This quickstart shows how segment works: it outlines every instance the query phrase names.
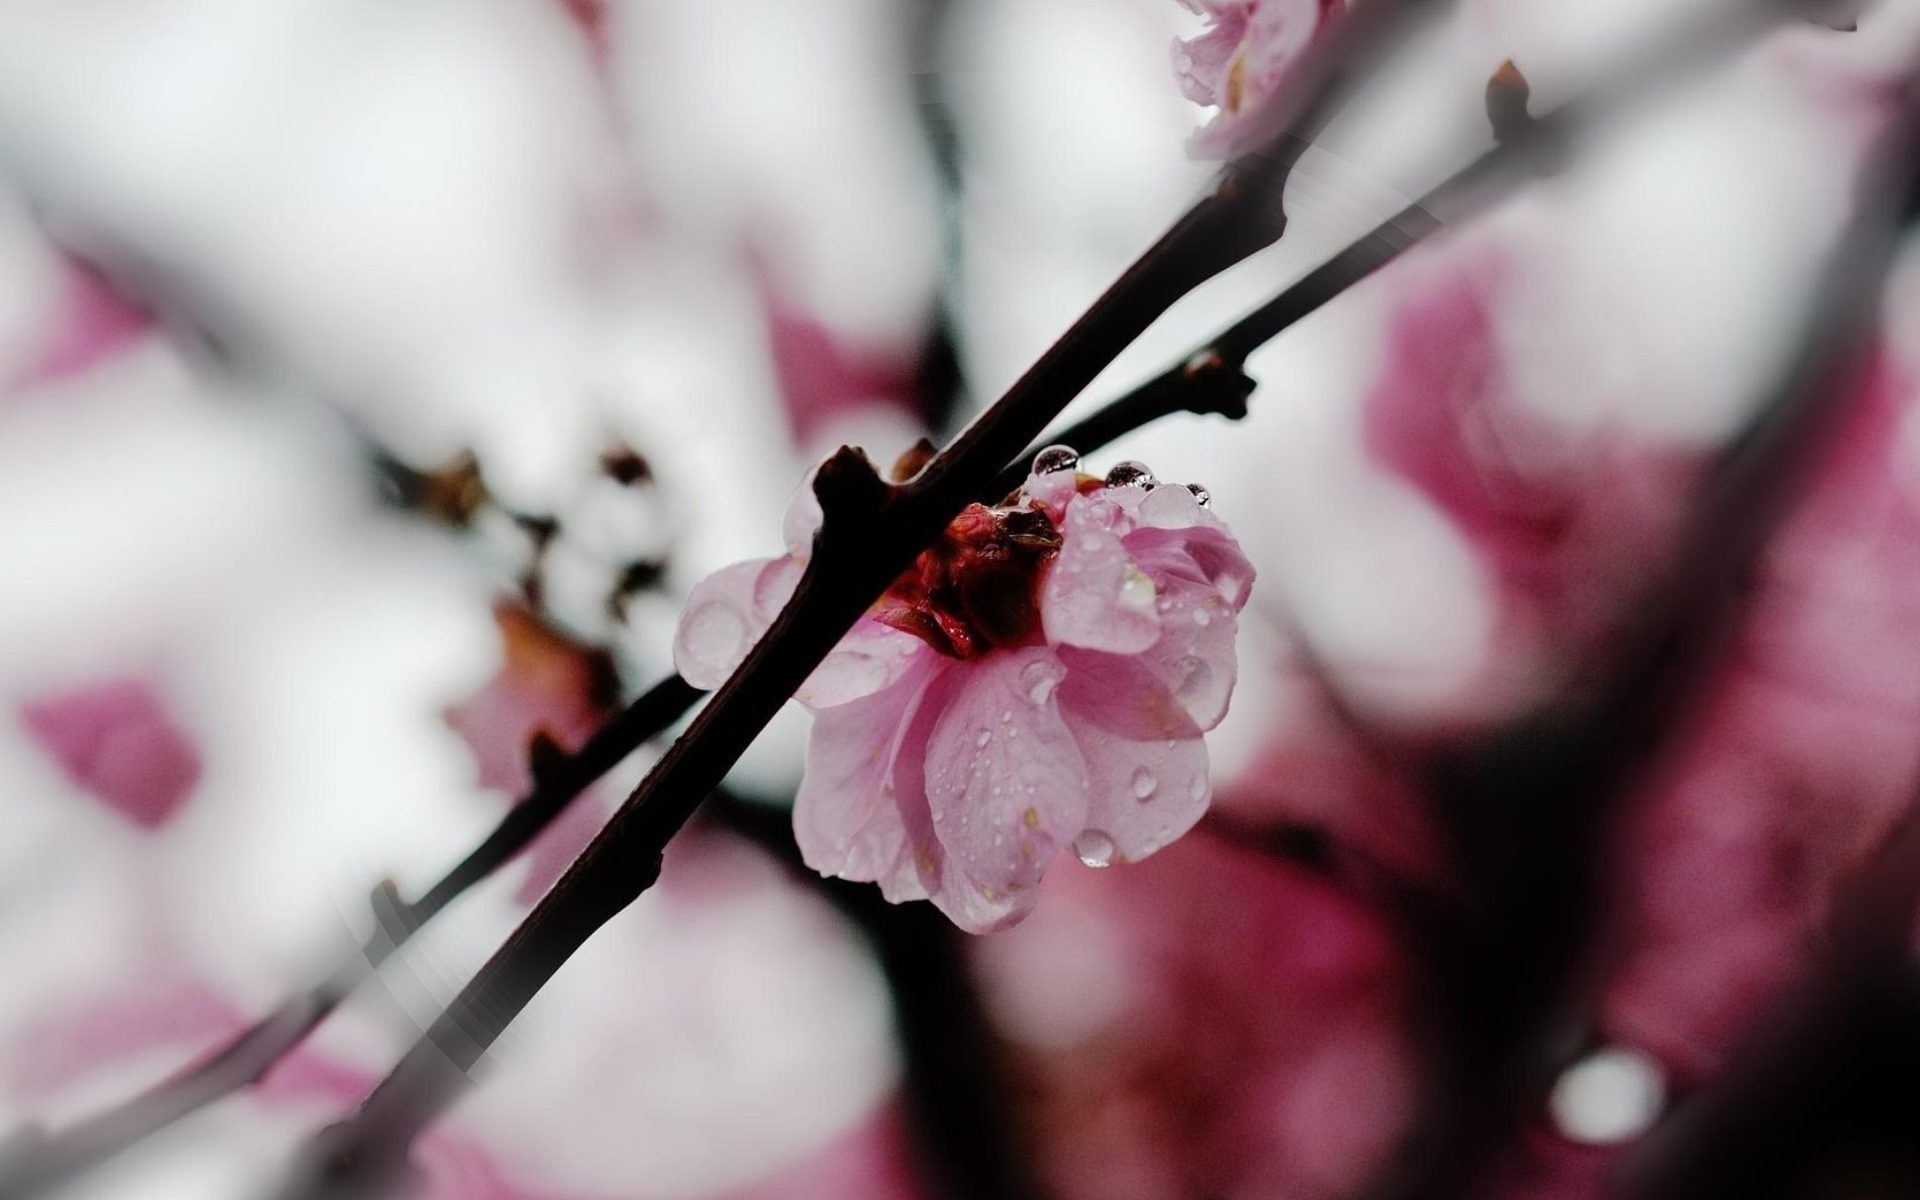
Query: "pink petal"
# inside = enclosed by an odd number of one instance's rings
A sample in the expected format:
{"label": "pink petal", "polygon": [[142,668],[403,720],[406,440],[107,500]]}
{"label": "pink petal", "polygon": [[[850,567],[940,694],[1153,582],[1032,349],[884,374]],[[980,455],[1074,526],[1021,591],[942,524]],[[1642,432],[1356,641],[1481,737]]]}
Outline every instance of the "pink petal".
{"label": "pink petal", "polygon": [[152,314],[112,286],[97,268],[82,259],[67,257],[65,297],[50,338],[27,371],[26,383],[44,382],[84,372],[144,336],[155,324]]}
{"label": "pink petal", "polygon": [[855,345],[843,334],[790,301],[772,282],[763,279],[760,290],[770,336],[773,363],[795,440],[804,445],[837,416],[878,402],[892,403],[905,410],[913,390],[913,358],[912,354],[877,352]]}
{"label": "pink petal", "polygon": [[1123,508],[1103,492],[1070,500],[1061,529],[1063,544],[1046,577],[1042,591],[1042,615],[1048,643],[1119,653],[1137,653],[1151,647],[1160,634],[1160,624],[1154,608],[1155,592],[1152,580],[1130,560],[1120,536],[1132,526]]}
{"label": "pink petal", "polygon": [[798,488],[791,497],[783,518],[783,536],[790,555],[803,562],[810,560],[813,538],[823,524],[824,515],[813,489],[815,470],[809,470]]}
{"label": "pink petal", "polygon": [[[921,714],[922,701],[941,670],[941,663],[925,661],[909,676],[872,695],[818,712],[809,740],[805,773],[794,806],[795,834],[805,863],[820,874],[882,883],[891,899],[924,896],[896,793],[895,766],[904,738],[917,727],[923,743],[932,718]],[[916,754],[907,777],[913,800],[924,807],[923,772]]]}
{"label": "pink petal", "polygon": [[703,689],[717,688],[729,677],[768,628],[791,595],[804,570],[793,558],[747,560],[719,570],[696,585],[690,594],[675,634],[674,659],[677,670],[690,684]]}
{"label": "pink petal", "polygon": [[865,617],[858,622],[797,691],[796,698],[814,710],[827,709],[877,694],[941,657],[924,640]]}
{"label": "pink petal", "polygon": [[977,932],[1002,926],[1032,908],[1039,882],[1053,858],[1083,830],[1087,804],[1088,770],[1054,695],[1062,670],[1051,650],[1035,647],[987,655],[959,674],[955,693],[935,725],[927,750],[927,793],[935,829],[945,855],[942,885],[933,897],[958,925]]}
{"label": "pink petal", "polygon": [[1187,833],[1207,811],[1212,797],[1205,740],[1197,735],[1188,738],[1134,740],[1079,717],[1071,678],[1063,688],[1062,710],[1087,763],[1090,779],[1084,834],[1077,840],[1080,852],[1116,863],[1140,861]]}
{"label": "pink petal", "polygon": [[23,706],[19,715],[29,734],[57,761],[68,777],[135,825],[148,830],[160,828],[180,810],[201,778],[201,760],[192,742],[168,714],[155,688],[139,680],[121,680],[91,687]]}
{"label": "pink petal", "polygon": [[1158,603],[1163,631],[1159,641],[1139,658],[1164,689],[1202,731],[1214,729],[1225,716],[1237,679],[1237,619],[1234,609],[1211,588],[1182,579],[1161,577],[1161,596]]}
{"label": "pink petal", "polygon": [[1200,737],[1201,729],[1144,658],[1064,648],[1057,655],[1066,668],[1062,703],[1070,707],[1076,720],[1091,723],[1106,731],[1132,740],[1163,741]]}
{"label": "pink petal", "polygon": [[532,786],[529,757],[536,736],[544,734],[565,750],[577,749],[600,726],[618,690],[610,662],[565,637],[520,607],[501,603],[493,612],[502,647],[501,668],[480,690],[447,712],[448,723],[463,737],[478,761],[481,786],[517,796]]}

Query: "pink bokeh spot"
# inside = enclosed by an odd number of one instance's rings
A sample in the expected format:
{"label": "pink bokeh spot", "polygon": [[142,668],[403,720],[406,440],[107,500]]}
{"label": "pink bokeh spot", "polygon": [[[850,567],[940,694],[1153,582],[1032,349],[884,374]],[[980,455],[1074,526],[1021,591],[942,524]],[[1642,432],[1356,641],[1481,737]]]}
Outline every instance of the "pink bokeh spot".
{"label": "pink bokeh spot", "polygon": [[59,307],[43,344],[29,363],[22,384],[40,384],[83,373],[134,344],[149,333],[156,324],[152,313],[115,288],[94,265],[69,255],[63,259],[63,279]]}
{"label": "pink bokeh spot", "polygon": [[1391,321],[1386,361],[1363,412],[1365,445],[1379,463],[1417,488],[1455,525],[1493,582],[1500,607],[1499,634],[1484,684],[1500,695],[1532,695],[1541,683],[1580,669],[1606,644],[1671,547],[1702,473],[1698,453],[1659,446],[1607,426],[1579,432],[1526,408],[1511,393],[1494,326],[1495,304],[1508,268],[1499,256],[1484,252],[1464,257],[1438,278],[1401,299]]}
{"label": "pink bokeh spot", "polygon": [[104,683],[25,704],[19,716],[28,733],[59,765],[73,782],[108,804],[113,811],[140,828],[152,830],[162,827],[180,811],[202,776],[201,758],[190,738],[170,716],[160,695],[150,683],[132,678]]}
{"label": "pink bokeh spot", "polygon": [[[889,900],[932,899],[960,928],[982,933],[1014,924],[1032,909],[1048,866],[1069,847],[1094,867],[1144,859],[1187,832],[1207,809],[1212,793],[1203,734],[1223,719],[1237,674],[1234,635],[1254,574],[1225,525],[1184,486],[1106,485],[1068,469],[1030,477],[1017,501],[1001,509],[968,508],[862,619],[797,694],[817,714],[795,810],[796,837],[808,864],[824,874],[878,883]],[[694,588],[675,641],[676,664],[690,683],[713,688],[725,680],[792,593],[817,512],[803,500],[788,528],[789,556],[727,567]]]}
{"label": "pink bokeh spot", "polygon": [[5,1080],[11,1094],[29,1103],[41,1101],[103,1069],[148,1052],[185,1044],[210,1047],[240,1031],[245,1017],[213,989],[198,981],[160,978],[105,995],[66,997],[19,1027],[7,1050]]}
{"label": "pink bokeh spot", "polygon": [[760,290],[775,373],[796,443],[806,444],[838,416],[875,404],[908,408],[914,392],[914,363],[910,354],[889,354],[856,345],[785,295],[762,268]]}
{"label": "pink bokeh spot", "polygon": [[[1358,1194],[1393,1152],[1417,1099],[1416,1065],[1404,1032],[1408,963],[1386,923],[1324,880],[1202,833],[1128,872],[1068,873],[1032,920],[1005,935],[975,944],[975,959],[1001,1028],[1021,1050],[1023,1074],[1036,1099],[1036,1154],[1050,1194],[1068,1200],[1115,1196],[1342,1196]],[[1073,983],[1048,994],[1048,973],[1067,975]]]}

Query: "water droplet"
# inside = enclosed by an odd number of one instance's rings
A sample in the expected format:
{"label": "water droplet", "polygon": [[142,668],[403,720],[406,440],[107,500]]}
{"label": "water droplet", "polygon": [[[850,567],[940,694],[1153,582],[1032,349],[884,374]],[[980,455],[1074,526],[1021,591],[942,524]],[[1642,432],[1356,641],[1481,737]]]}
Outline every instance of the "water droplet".
{"label": "water droplet", "polygon": [[1186,487],[1201,507],[1209,507],[1211,502],[1211,496],[1209,491],[1200,485],[1189,483]]}
{"label": "water droplet", "polygon": [[1113,487],[1138,486],[1149,487],[1157,482],[1151,470],[1140,462],[1129,460],[1115,465],[1109,472],[1105,480],[1106,486]]}
{"label": "water droplet", "polygon": [[688,615],[682,631],[683,646],[692,658],[719,670],[730,669],[745,648],[748,632],[744,618],[729,605],[713,600]]}
{"label": "water droplet", "polygon": [[1203,608],[1195,608],[1192,615],[1193,622],[1198,626],[1204,627],[1210,624],[1211,620],[1210,614]]}
{"label": "water droplet", "polygon": [[1191,801],[1198,803],[1204,800],[1207,796],[1209,788],[1209,782],[1205,774],[1196,774],[1190,781],[1188,788],[1188,794]]}
{"label": "water droplet", "polygon": [[1158,780],[1151,770],[1143,766],[1135,769],[1131,778],[1131,787],[1134,797],[1143,803],[1152,797],[1158,786]]}
{"label": "water droplet", "polygon": [[1187,701],[1206,690],[1211,682],[1212,670],[1205,660],[1195,656],[1189,656],[1181,658],[1176,664],[1180,677],[1175,689],[1176,697]]}
{"label": "water droplet", "polygon": [[1149,611],[1153,608],[1156,592],[1153,582],[1149,577],[1134,567],[1130,566],[1120,586],[1119,599],[1123,606],[1139,611]]}
{"label": "water droplet", "polygon": [[985,729],[981,729],[977,734],[975,740],[976,746],[983,748],[988,745],[991,740],[991,732]]}
{"label": "water droplet", "polygon": [[1021,670],[1020,683],[1031,703],[1037,706],[1045,704],[1052,695],[1063,673],[1057,664],[1047,659],[1036,659]]}
{"label": "water droplet", "polygon": [[1111,865],[1115,852],[1115,847],[1111,838],[1100,831],[1089,830],[1084,832],[1074,841],[1074,850],[1084,864],[1092,868],[1104,868]]}
{"label": "water droplet", "polygon": [[1080,462],[1080,455],[1072,448],[1062,445],[1052,445],[1038,452],[1033,461],[1032,474],[1043,475],[1076,469]]}

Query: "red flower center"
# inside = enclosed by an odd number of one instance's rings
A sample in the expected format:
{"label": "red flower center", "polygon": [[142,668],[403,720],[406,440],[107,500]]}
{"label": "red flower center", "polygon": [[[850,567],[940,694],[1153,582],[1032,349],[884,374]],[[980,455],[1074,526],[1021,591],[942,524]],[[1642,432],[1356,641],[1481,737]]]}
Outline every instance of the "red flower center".
{"label": "red flower center", "polygon": [[891,586],[870,612],[875,619],[921,638],[941,653],[964,660],[978,657],[993,649],[1018,645],[1030,641],[1039,622],[1038,583],[1042,569],[1063,541],[1045,513],[1031,509],[991,509],[976,503],[964,510]]}

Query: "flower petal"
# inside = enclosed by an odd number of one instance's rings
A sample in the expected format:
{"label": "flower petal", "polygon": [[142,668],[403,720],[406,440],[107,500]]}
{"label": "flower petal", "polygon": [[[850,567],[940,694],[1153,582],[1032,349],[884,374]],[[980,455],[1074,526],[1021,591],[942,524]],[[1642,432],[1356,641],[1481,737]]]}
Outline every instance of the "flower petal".
{"label": "flower petal", "polygon": [[922,639],[863,616],[796,692],[796,698],[812,709],[821,710],[844,705],[888,689],[916,669],[938,660],[942,657]]}
{"label": "flower petal", "polygon": [[790,555],[802,562],[810,560],[814,537],[823,524],[823,512],[813,488],[817,467],[807,472],[799,487],[790,499],[783,518],[783,537]]}
{"label": "flower petal", "polygon": [[934,726],[927,750],[927,795],[936,833],[946,857],[934,899],[961,927],[979,931],[1008,924],[1033,905],[1038,883],[1053,858],[1083,830],[1087,799],[1087,767],[1061,716],[1054,692],[1065,671],[1049,649],[1032,647],[991,655],[974,663],[959,679],[954,694]]}
{"label": "flower petal", "polygon": [[1237,679],[1237,617],[1233,608],[1213,588],[1183,579],[1162,577],[1158,608],[1162,623],[1162,636],[1140,659],[1200,730],[1212,730],[1225,717]]}
{"label": "flower petal", "polygon": [[1076,703],[1082,699],[1081,689],[1063,686],[1062,711],[1087,763],[1090,774],[1086,826],[1079,848],[1097,853],[1112,863],[1139,861],[1184,835],[1205,813],[1211,801],[1208,755],[1203,737],[1133,739],[1080,716]]}
{"label": "flower petal", "polygon": [[1048,571],[1042,591],[1042,613],[1047,642],[1119,653],[1136,653],[1151,647],[1159,635],[1153,581],[1129,558],[1121,536],[1131,525],[1122,507],[1104,494],[1075,497],[1068,505],[1062,525],[1063,545]]}
{"label": "flower petal", "polygon": [[820,874],[880,883],[891,901],[925,897],[896,792],[895,766],[905,766],[910,802],[925,810],[923,757],[918,751],[902,756],[905,744],[924,745],[933,715],[920,712],[931,686],[943,671],[943,663],[924,660],[888,688],[852,702],[822,710],[816,716],[808,746],[806,768],[794,807],[795,834],[805,862]]}
{"label": "flower petal", "polygon": [[674,659],[678,672],[696,688],[717,688],[740,664],[792,595],[804,568],[790,557],[740,562],[711,574],[692,589],[675,634]]}

